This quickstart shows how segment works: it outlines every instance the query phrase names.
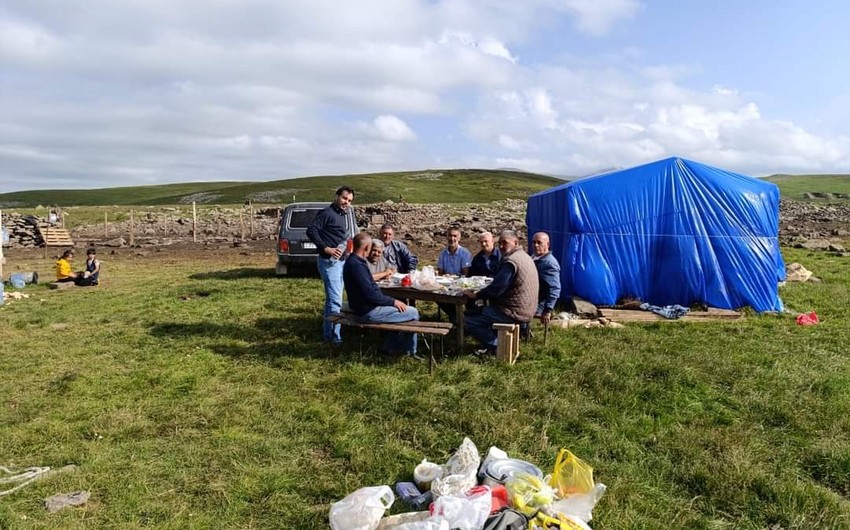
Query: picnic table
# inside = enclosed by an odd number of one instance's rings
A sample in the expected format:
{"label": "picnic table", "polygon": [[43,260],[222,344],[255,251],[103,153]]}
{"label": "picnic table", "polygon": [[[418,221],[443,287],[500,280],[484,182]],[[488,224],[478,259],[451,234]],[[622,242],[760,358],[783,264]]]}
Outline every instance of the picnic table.
{"label": "picnic table", "polygon": [[[417,300],[454,305],[456,309],[456,318],[454,322],[456,329],[457,352],[461,354],[464,341],[464,312],[466,303],[469,299],[457,290],[449,290],[445,289],[433,290],[420,289],[412,286],[408,287],[396,285],[386,280],[378,283],[383,293],[393,298],[404,300]],[[480,287],[471,289],[475,291],[480,290]]]}

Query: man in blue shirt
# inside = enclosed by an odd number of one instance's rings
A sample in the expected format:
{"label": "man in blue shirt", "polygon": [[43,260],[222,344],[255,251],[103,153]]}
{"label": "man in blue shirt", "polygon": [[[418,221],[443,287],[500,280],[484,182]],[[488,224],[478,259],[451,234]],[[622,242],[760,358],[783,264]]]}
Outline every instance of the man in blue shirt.
{"label": "man in blue shirt", "polygon": [[[325,294],[324,317],[340,312],[342,305],[343,281],[343,263],[349,231],[346,221],[346,212],[354,199],[354,190],[346,185],[336,189],[334,202],[319,212],[306,231],[306,235],[316,246],[318,250],[317,267],[323,282]],[[340,344],[342,340],[340,330],[341,326],[324,320],[323,327],[323,341]]]}
{"label": "man in blue shirt", "polygon": [[471,253],[467,249],[460,245],[461,233],[459,227],[451,227],[446,231],[447,241],[447,247],[441,251],[438,257],[437,269],[439,275],[443,275],[450,274],[458,276],[467,276],[472,258]]}
{"label": "man in blue shirt", "polygon": [[380,229],[380,237],[384,245],[384,256],[390,265],[396,269],[399,273],[406,274],[416,269],[418,262],[418,257],[410,252],[407,246],[402,242],[394,239],[394,227],[390,224],[383,224]]}
{"label": "man in blue shirt", "polygon": [[[397,323],[418,320],[419,316],[417,309],[385,295],[375,281],[368,266],[367,257],[371,251],[372,239],[366,232],[355,235],[352,253],[345,262],[343,269],[343,277],[349,305],[359,320],[365,323]],[[417,354],[417,333],[389,332],[384,340],[383,350],[388,353],[408,355],[417,359],[422,359]]]}
{"label": "man in blue shirt", "polygon": [[[438,256],[437,269],[439,275],[445,275],[449,274],[457,276],[467,276],[471,265],[472,257],[470,251],[459,244],[461,237],[461,232],[459,228],[453,226],[448,229],[446,233],[447,239],[447,247],[441,251]],[[439,308],[444,311],[451,322],[456,321],[456,306],[449,304],[438,304]]]}
{"label": "man in blue shirt", "polygon": [[473,257],[469,271],[469,276],[477,276],[494,277],[498,268],[501,257],[499,249],[495,248],[493,234],[488,231],[479,233],[478,240],[481,248],[480,252]]}
{"label": "man in blue shirt", "polygon": [[546,324],[550,321],[561,292],[560,271],[560,265],[550,251],[550,237],[544,232],[536,232],[532,238],[533,258],[538,274],[539,282],[539,300],[535,315],[540,317],[542,323]]}

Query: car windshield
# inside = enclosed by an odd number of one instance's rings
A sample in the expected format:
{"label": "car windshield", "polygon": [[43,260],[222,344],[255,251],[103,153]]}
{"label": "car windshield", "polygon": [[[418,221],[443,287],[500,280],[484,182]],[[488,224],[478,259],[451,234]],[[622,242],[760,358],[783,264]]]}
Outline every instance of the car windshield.
{"label": "car windshield", "polygon": [[291,211],[288,226],[291,228],[302,228],[306,229],[312,222],[320,210],[321,209],[297,209]]}

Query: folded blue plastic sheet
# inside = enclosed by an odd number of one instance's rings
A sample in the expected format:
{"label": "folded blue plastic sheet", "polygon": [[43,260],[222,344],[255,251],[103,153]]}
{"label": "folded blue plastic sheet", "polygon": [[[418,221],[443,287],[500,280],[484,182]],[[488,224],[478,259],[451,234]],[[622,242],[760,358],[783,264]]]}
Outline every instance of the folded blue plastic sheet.
{"label": "folded blue plastic sheet", "polygon": [[778,244],[779,189],[771,183],[680,158],[670,158],[641,166],[567,183],[533,195],[528,199],[527,222],[529,235],[542,230],[550,235],[552,252],[561,264],[562,297],[578,296],[597,304],[615,304],[620,298],[632,297],[659,306],[703,303],[715,307],[733,309],[749,306],[758,311],[781,311],[783,306],[778,294],[778,282],[785,278],[784,265]]}

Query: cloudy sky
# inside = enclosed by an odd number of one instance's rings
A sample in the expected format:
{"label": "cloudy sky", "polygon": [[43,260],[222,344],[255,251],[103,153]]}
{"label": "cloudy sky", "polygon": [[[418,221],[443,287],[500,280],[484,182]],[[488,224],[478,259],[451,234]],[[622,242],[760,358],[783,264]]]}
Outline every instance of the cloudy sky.
{"label": "cloudy sky", "polygon": [[580,175],[611,167],[624,167],[676,155],[750,174],[850,172],[850,75],[843,65],[850,42],[850,2],[772,0],[356,0],[4,0],[0,6],[0,189],[80,188],[207,180],[269,180],[312,175],[433,168],[516,168],[558,175]]}

